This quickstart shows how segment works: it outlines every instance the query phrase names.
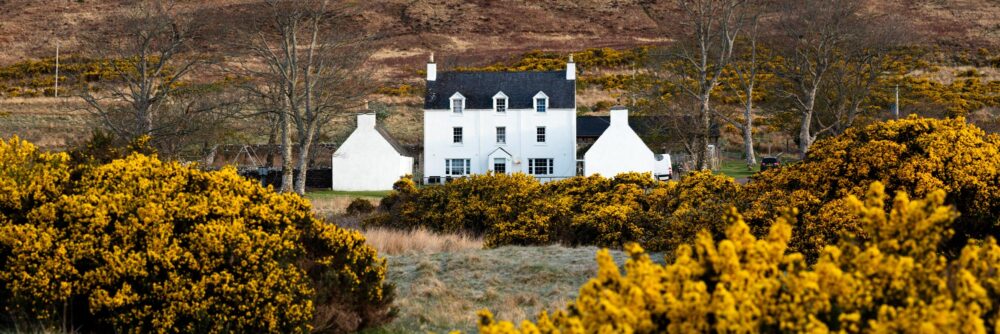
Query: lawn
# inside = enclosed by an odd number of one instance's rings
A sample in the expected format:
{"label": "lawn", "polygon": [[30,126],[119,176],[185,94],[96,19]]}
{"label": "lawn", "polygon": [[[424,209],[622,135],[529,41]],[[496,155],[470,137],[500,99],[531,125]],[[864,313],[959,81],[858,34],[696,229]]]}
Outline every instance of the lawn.
{"label": "lawn", "polygon": [[310,191],[306,193],[306,197],[310,199],[325,199],[335,197],[349,197],[353,198],[362,197],[367,197],[382,198],[388,195],[392,190],[378,191],[349,191],[327,190],[319,190],[317,191]]}
{"label": "lawn", "polygon": [[309,191],[304,195],[312,204],[313,208],[313,212],[322,217],[330,217],[342,214],[346,211],[347,206],[355,199],[360,198],[371,201],[374,205],[378,205],[380,199],[388,195],[392,191],[346,191],[321,190],[317,191]]}
{"label": "lawn", "polygon": [[721,169],[715,173],[723,174],[735,178],[746,178],[750,176],[759,171],[759,165],[752,168],[748,170],[748,169],[744,160],[723,160]]}

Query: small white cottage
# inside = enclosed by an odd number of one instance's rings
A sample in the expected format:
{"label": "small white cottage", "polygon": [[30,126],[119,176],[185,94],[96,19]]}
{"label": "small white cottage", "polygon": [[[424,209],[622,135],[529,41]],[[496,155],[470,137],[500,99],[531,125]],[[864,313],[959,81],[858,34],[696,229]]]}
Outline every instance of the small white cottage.
{"label": "small white cottage", "polygon": [[398,180],[401,176],[413,173],[413,158],[406,156],[401,146],[389,136],[383,128],[376,126],[376,115],[372,113],[358,114],[357,127],[335,152],[332,158],[332,188],[336,190],[357,191],[368,191],[391,190],[394,182]]}
{"label": "small white cottage", "polygon": [[613,177],[618,174],[628,172],[646,172],[653,173],[656,162],[656,157],[639,136],[628,124],[628,109],[619,106],[612,108],[610,115],[610,124],[584,155],[584,175],[599,174],[606,177]]}

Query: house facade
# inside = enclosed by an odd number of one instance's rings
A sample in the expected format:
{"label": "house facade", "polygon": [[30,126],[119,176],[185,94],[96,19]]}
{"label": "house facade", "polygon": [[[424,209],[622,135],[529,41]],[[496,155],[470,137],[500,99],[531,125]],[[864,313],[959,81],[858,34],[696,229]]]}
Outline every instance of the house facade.
{"label": "house facade", "polygon": [[357,127],[351,134],[333,154],[331,163],[332,175],[332,186],[333,190],[366,191],[391,190],[393,185],[401,176],[413,173],[413,158],[408,156],[399,144],[392,139],[384,129],[376,125],[376,116],[373,112],[357,115]]}
{"label": "house facade", "polygon": [[577,175],[576,142],[576,69],[571,57],[565,70],[544,72],[438,72],[432,58],[427,67],[427,85],[424,108],[423,132],[424,136],[423,175],[425,183],[441,183],[454,178],[489,172],[504,173],[523,172],[544,181],[566,178]]}

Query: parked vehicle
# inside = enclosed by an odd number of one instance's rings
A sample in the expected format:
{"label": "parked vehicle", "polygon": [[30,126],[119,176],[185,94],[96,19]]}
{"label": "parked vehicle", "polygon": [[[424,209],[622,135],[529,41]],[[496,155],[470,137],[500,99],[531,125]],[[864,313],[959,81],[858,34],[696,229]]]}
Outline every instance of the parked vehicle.
{"label": "parked vehicle", "polygon": [[671,180],[673,174],[672,171],[672,162],[670,154],[655,154],[654,170],[655,178],[661,181],[666,181]]}
{"label": "parked vehicle", "polygon": [[761,160],[760,172],[761,171],[766,171],[764,170],[780,167],[781,164],[779,159],[775,157],[766,157]]}

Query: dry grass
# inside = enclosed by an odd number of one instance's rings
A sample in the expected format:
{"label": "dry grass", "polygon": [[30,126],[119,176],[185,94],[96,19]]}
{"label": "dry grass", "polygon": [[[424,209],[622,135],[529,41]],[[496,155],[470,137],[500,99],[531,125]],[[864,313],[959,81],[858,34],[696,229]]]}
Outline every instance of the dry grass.
{"label": "dry grass", "polygon": [[[393,322],[370,332],[377,333],[415,333],[461,331],[467,333],[475,332],[476,312],[487,307],[500,319],[516,321],[534,320],[540,311],[563,309],[568,301],[576,297],[580,286],[596,274],[595,247],[570,248],[561,246],[531,247],[515,247],[510,246],[493,249],[470,249],[440,253],[426,253],[388,256],[388,279],[397,286],[396,306],[400,313]],[[612,251],[612,255],[620,265],[626,257],[621,251]]]}
{"label": "dry grass", "polygon": [[380,255],[401,255],[408,254],[454,252],[483,248],[483,242],[481,238],[476,238],[463,235],[451,234],[446,235],[438,234],[422,229],[409,231],[381,228],[368,229],[363,232],[368,243],[374,247]]}

